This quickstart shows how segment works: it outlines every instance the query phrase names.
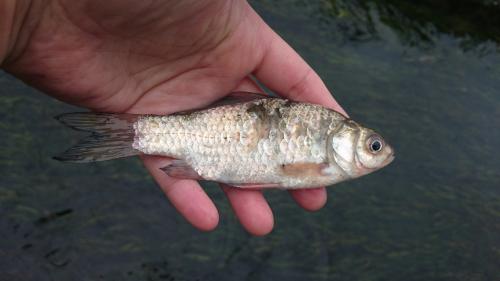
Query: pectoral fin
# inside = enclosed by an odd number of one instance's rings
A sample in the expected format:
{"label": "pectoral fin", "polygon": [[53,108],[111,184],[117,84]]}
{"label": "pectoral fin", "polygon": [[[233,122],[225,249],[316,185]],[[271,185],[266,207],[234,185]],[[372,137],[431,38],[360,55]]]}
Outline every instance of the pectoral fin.
{"label": "pectoral fin", "polygon": [[304,162],[300,162],[302,163],[297,163],[285,164],[281,166],[282,172],[286,175],[292,177],[307,177],[324,176],[323,171],[327,166],[325,163],[318,163]]}
{"label": "pectoral fin", "polygon": [[186,179],[201,180],[202,178],[190,165],[183,160],[179,160],[178,159],[174,160],[168,165],[159,169],[165,172],[168,176],[181,179]]}

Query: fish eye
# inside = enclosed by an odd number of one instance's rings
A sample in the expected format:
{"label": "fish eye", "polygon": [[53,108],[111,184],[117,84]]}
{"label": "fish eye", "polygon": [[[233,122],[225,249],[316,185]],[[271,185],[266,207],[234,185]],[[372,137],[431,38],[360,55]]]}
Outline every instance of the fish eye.
{"label": "fish eye", "polygon": [[374,135],[369,138],[367,143],[368,147],[368,148],[372,153],[376,153],[382,150],[383,148],[383,141],[378,135]]}

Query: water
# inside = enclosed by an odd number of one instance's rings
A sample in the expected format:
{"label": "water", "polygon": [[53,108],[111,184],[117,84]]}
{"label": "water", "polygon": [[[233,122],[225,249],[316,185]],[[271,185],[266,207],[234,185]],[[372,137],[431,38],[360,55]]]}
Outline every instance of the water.
{"label": "water", "polygon": [[404,4],[398,1],[281,1],[259,0],[251,3],[261,14],[321,75],[338,100],[353,118],[382,132],[396,148],[397,158],[393,164],[376,174],[329,188],[329,203],[318,213],[309,213],[298,208],[285,193],[278,191],[265,192],[275,214],[276,228],[270,235],[260,238],[249,236],[239,225],[221,191],[212,185],[204,185],[220,210],[221,222],[217,230],[210,233],[200,233],[185,222],[170,205],[136,159],[84,165],[61,164],[49,158],[82,136],[62,127],[51,116],[77,109],[42,95],[5,74],[0,75],[0,168],[0,280],[339,280],[500,280],[500,158],[497,150],[500,145],[500,62],[499,45],[498,3],[494,1],[422,1],[418,4]]}

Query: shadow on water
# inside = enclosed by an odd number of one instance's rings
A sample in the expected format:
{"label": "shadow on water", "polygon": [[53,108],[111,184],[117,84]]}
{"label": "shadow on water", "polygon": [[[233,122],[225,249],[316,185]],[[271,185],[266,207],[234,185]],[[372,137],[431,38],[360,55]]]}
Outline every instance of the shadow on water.
{"label": "shadow on water", "polygon": [[339,37],[348,42],[362,42],[383,39],[383,31],[376,26],[378,22],[389,28],[401,39],[401,43],[411,46],[430,47],[444,34],[459,38],[463,49],[470,50],[480,46],[483,52],[497,51],[500,40],[500,17],[496,16],[500,13],[500,1],[494,1],[469,0],[455,1],[448,0],[434,1],[427,0],[415,2],[387,0],[356,0],[352,1],[340,0],[322,0],[312,5],[307,1],[293,1],[309,9],[315,9],[314,16],[322,26],[331,30],[333,26],[335,36]]}
{"label": "shadow on water", "polygon": [[500,35],[499,5],[497,1],[427,1],[359,0],[349,1],[259,0],[250,2],[271,26],[304,56],[318,72],[351,117],[381,132],[396,147],[397,159],[393,164],[376,174],[329,188],[329,203],[321,212],[309,213],[300,210],[282,191],[266,192],[275,213],[276,228],[271,235],[261,238],[251,237],[240,228],[221,192],[212,184],[203,185],[220,209],[221,225],[212,233],[200,233],[190,227],[172,208],[136,159],[131,159],[86,165],[64,165],[49,158],[81,137],[60,126],[52,117],[63,112],[79,110],[41,95],[5,74],[0,74],[0,168],[0,280],[248,280],[495,280],[500,274],[500,158],[496,157],[500,143],[500,57],[498,50]]}

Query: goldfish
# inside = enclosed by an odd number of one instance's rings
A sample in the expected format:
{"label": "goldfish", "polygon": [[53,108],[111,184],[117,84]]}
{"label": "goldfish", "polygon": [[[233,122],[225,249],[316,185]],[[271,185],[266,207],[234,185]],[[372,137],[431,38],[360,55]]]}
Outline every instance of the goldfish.
{"label": "goldfish", "polygon": [[357,178],[380,169],[394,160],[394,149],[375,131],[365,127],[336,111],[315,104],[296,102],[286,99],[251,93],[233,93],[227,97],[206,108],[167,115],[144,115],[84,112],[63,114],[56,117],[62,123],[74,129],[92,133],[89,137],[55,158],[60,161],[80,163],[108,160],[142,154],[165,156],[174,159],[162,169],[167,175],[173,178],[215,181],[239,188],[267,188],[300,189],[331,185],[344,181]]}

